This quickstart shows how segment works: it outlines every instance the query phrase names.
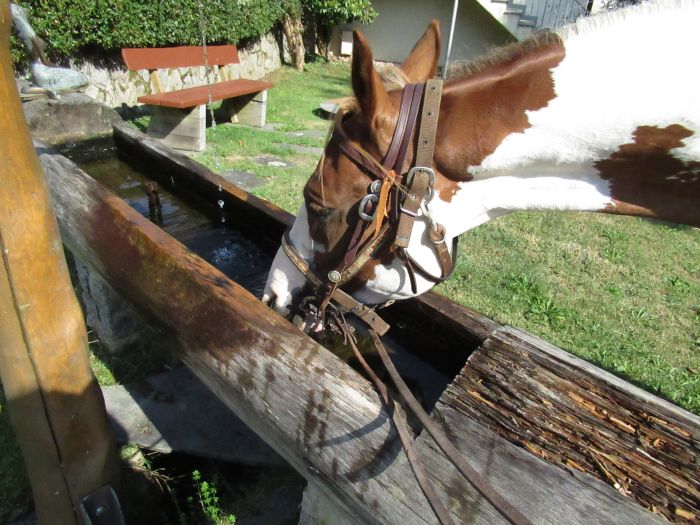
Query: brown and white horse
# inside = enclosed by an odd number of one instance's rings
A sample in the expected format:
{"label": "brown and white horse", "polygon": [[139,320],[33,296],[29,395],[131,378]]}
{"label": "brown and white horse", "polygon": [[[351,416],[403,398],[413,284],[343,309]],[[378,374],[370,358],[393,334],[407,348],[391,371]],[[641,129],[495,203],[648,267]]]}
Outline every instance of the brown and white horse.
{"label": "brown and white horse", "polygon": [[[582,20],[573,25],[503,49],[462,68],[444,85],[432,167],[436,174],[435,195],[428,207],[433,218],[445,227],[448,240],[503,214],[517,210],[578,210],[650,217],[700,226],[700,69],[694,57],[698,50],[697,23],[700,18],[700,0],[665,0]],[[349,234],[358,220],[358,202],[367,194],[371,178],[331,140],[317,171],[306,184],[303,204],[288,238],[299,253],[320,275],[334,267],[347,248]],[[380,161],[387,152],[398,117],[402,90],[389,91],[375,70],[371,51],[362,35],[355,33],[352,66],[352,83],[357,106],[342,122],[351,141]],[[408,297],[428,291],[435,283],[416,274],[416,291],[412,290],[404,262],[386,246],[344,288],[358,300],[370,305]],[[273,262],[263,298],[279,309],[288,306],[307,280],[281,249]],[[405,82],[422,83],[436,74],[440,52],[440,35],[437,23],[433,22],[399,70]],[[441,269],[427,235],[428,221],[420,211],[407,249],[412,258],[437,276]],[[414,157],[415,139],[407,156],[406,170]]]}

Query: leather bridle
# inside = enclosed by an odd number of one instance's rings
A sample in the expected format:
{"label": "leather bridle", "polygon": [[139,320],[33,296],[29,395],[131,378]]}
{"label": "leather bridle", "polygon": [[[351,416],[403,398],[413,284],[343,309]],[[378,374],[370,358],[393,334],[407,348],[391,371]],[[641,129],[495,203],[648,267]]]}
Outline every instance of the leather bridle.
{"label": "leather bridle", "polygon": [[[407,84],[403,91],[397,124],[387,153],[381,164],[348,137],[343,127],[344,114],[339,111],[329,137],[351,161],[373,179],[368,192],[360,201],[358,207],[358,218],[344,254],[333,269],[323,277],[314,272],[293,245],[287,230],[281,245],[289,259],[315,288],[320,301],[319,314],[323,315],[330,300],[357,315],[381,336],[390,328],[371,308],[357,301],[341,290],[388,242],[393,241],[391,249],[402,262],[407,271],[413,293],[417,292],[415,273],[437,284],[449,277],[454,269],[457,250],[457,237],[453,239],[452,251],[446,247],[444,227],[432,220],[428,206],[434,194],[435,175],[432,162],[443,80],[433,79],[424,84]],[[415,220],[421,209],[429,221],[428,233],[441,269],[439,277],[430,273],[411,257],[407,250]],[[404,171],[409,144],[416,140],[414,166]],[[375,232],[367,240],[367,232],[373,224]],[[381,216],[386,211],[388,220]],[[416,127],[420,127],[416,138]]]}
{"label": "leather bridle", "polygon": [[[402,412],[395,409],[394,402],[385,385],[367,363],[358,348],[353,331],[345,319],[345,312],[351,312],[368,324],[376,350],[400,395],[441,449],[466,479],[513,525],[532,525],[531,521],[498,492],[482,475],[471,466],[415,399],[397,372],[380,339],[389,329],[389,325],[380,318],[374,309],[359,302],[341,289],[391,240],[393,250],[403,263],[410,278],[412,290],[416,294],[415,272],[434,282],[445,280],[453,272],[457,250],[457,237],[453,241],[451,256],[445,242],[445,229],[433,220],[428,207],[434,193],[435,175],[433,168],[433,156],[443,81],[434,79],[424,84],[409,84],[404,88],[396,127],[387,154],[380,164],[371,154],[350,140],[343,128],[343,113],[339,112],[329,136],[346,156],[373,179],[368,194],[361,199],[358,208],[358,219],[343,257],[325,277],[319,276],[293,246],[287,229],[282,241],[282,247],[288,258],[315,288],[319,303],[316,314],[321,326],[325,325],[325,309],[332,301],[336,307],[331,315],[389,410],[411,467],[421,488],[440,523],[444,525],[454,525],[449,511],[439,499],[415,448]],[[420,210],[428,220],[428,233],[441,269],[441,276],[433,275],[420,266],[407,252],[414,223]],[[415,130],[418,125],[419,130],[415,147],[415,160],[412,167],[405,172],[404,167],[409,144],[416,139]],[[375,232],[368,236],[367,231],[373,223]],[[419,110],[422,115],[418,124]],[[318,169],[322,169],[322,158]]]}

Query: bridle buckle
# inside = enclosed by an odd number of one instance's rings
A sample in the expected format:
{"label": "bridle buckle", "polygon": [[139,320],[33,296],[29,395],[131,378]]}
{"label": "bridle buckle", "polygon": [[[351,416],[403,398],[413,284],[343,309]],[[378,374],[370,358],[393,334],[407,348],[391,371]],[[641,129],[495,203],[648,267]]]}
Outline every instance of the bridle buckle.
{"label": "bridle buckle", "polygon": [[[374,221],[376,215],[377,207],[376,205],[379,201],[379,195],[373,193],[369,193],[362,198],[359,204],[358,212],[361,219],[370,222]],[[364,211],[368,203],[372,202],[375,205],[371,215],[366,213]]]}
{"label": "bridle buckle", "polygon": [[409,170],[406,176],[405,182],[406,186],[410,188],[412,184],[415,174],[419,172],[424,172],[428,174],[429,178],[429,182],[428,187],[427,194],[424,199],[424,203],[429,203],[432,199],[434,195],[435,174],[433,169],[429,167],[421,166],[415,166]]}

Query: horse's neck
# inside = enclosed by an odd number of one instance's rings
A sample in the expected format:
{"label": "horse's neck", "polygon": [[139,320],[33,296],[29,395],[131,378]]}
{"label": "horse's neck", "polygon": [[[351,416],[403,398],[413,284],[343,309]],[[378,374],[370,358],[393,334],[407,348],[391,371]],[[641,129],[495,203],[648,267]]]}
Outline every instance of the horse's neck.
{"label": "horse's neck", "polygon": [[[654,217],[677,222],[700,225],[700,81],[700,71],[686,60],[697,44],[692,24],[700,14],[700,2],[685,9],[631,15],[614,23],[586,21],[578,34],[571,34],[563,43],[536,49],[509,65],[517,74],[482,72],[473,79],[462,81],[446,91],[446,106],[453,111],[444,114],[444,129],[461,132],[467,153],[460,157],[443,150],[446,172],[463,179],[456,188],[447,186],[441,194],[456,208],[482,210],[478,218],[474,214],[456,229],[464,230],[506,210],[547,209],[597,211]],[[454,138],[442,137],[448,149],[455,150]],[[466,109],[458,117],[454,108]]]}

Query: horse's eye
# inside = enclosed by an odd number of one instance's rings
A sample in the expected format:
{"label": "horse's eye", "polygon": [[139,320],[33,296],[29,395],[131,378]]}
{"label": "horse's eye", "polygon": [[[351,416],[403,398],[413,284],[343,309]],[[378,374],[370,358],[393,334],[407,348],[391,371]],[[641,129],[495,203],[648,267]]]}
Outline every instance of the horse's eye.
{"label": "horse's eye", "polygon": [[307,204],[307,208],[308,212],[321,220],[325,220],[329,217],[333,210],[320,205],[316,203],[311,202]]}

